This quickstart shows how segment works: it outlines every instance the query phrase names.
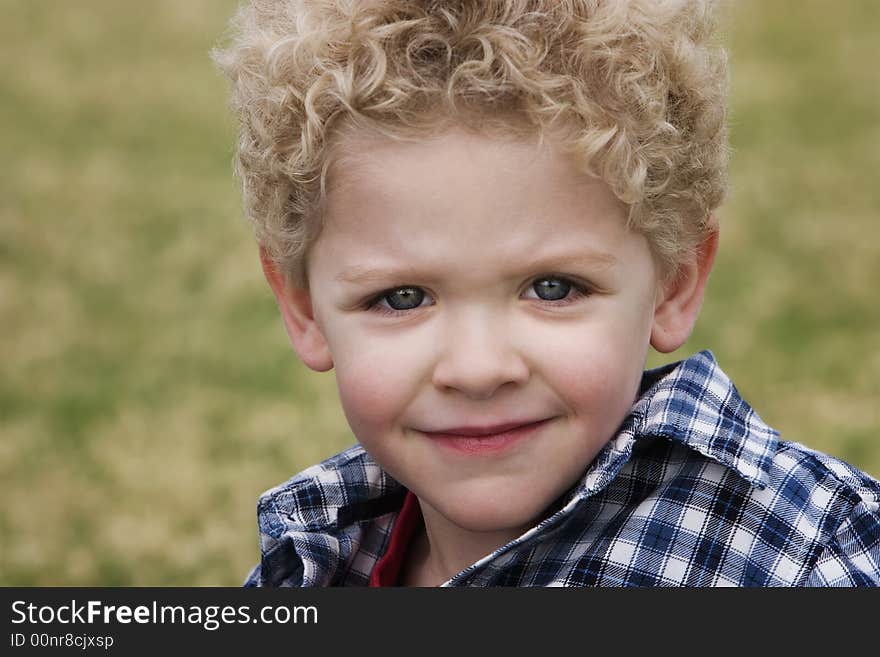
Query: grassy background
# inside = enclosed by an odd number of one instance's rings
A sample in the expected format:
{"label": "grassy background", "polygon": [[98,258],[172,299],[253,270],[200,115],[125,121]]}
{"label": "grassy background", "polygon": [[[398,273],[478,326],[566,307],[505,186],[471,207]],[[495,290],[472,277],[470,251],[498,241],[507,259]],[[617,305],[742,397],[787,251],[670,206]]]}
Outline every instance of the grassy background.
{"label": "grassy background", "polygon": [[[315,375],[295,360],[262,277],[231,172],[233,124],[225,109],[225,84],[207,58],[233,9],[232,0],[131,3],[91,0],[0,1],[0,255],[0,585],[237,585],[258,556],[254,508],[258,493],[352,442],[339,408],[332,374]],[[880,15],[873,0],[842,2],[736,0],[725,31],[732,58],[732,196],[722,210],[722,248],[699,325],[688,345],[669,358],[651,357],[651,366],[710,346],[747,399],[786,437],[840,456],[880,476],[880,306],[877,302],[880,261],[878,234],[880,150]]]}

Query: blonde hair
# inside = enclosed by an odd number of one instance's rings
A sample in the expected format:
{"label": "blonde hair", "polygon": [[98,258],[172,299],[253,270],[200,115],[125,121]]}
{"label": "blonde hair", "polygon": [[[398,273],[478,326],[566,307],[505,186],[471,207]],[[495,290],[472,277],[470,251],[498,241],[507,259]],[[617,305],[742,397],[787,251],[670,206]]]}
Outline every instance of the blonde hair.
{"label": "blonde hair", "polygon": [[249,0],[232,19],[230,45],[212,52],[215,60],[232,82],[231,105],[240,120],[236,170],[242,181],[245,210],[260,243],[292,281],[307,285],[305,257],[319,231],[327,176],[337,146],[349,133],[367,130],[396,139],[415,139],[460,121],[485,132],[506,129],[508,134],[541,134],[550,128],[565,135],[564,143],[584,172],[600,177],[629,208],[629,224],[646,236],[663,271],[674,271],[705,237],[711,212],[722,202],[726,188],[726,55],[713,41],[715,7],[707,0]]}

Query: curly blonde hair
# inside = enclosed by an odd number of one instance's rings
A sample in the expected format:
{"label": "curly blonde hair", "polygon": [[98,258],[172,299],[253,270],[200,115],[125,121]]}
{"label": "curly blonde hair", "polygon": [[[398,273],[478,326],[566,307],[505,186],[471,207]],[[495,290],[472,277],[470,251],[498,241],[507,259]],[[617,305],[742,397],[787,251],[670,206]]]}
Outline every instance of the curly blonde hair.
{"label": "curly blonde hair", "polygon": [[414,140],[460,123],[486,133],[541,136],[551,127],[585,173],[600,177],[629,208],[629,224],[647,237],[662,272],[670,272],[704,240],[711,213],[726,194],[726,53],[713,40],[715,14],[712,0],[249,0],[232,19],[230,44],[213,52],[214,59],[232,82],[231,105],[240,120],[236,170],[242,181],[245,210],[260,242],[291,281],[307,286],[306,254],[320,232],[327,174],[346,135],[368,130],[395,139]]}

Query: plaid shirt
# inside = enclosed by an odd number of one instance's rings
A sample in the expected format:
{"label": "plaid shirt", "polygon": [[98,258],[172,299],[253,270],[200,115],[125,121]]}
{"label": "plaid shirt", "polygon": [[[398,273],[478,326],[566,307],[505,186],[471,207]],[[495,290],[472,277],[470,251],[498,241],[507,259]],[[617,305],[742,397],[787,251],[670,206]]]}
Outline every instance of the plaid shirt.
{"label": "plaid shirt", "polygon": [[[793,442],[782,441],[743,400],[708,350],[680,362],[645,372],[639,397],[619,430],[585,471],[583,478],[561,499],[559,509],[526,533],[455,575],[445,586],[880,586],[880,483],[846,463]],[[388,547],[390,532],[407,491],[385,473],[358,445],[308,469],[262,496],[257,506],[263,558],[246,579],[246,586],[366,586],[373,567]]]}

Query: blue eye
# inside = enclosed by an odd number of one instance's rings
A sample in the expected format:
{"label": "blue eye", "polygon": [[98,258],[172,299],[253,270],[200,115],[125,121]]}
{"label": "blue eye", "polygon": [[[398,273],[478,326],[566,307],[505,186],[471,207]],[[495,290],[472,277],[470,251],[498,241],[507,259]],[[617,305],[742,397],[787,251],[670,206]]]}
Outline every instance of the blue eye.
{"label": "blue eye", "polygon": [[[433,299],[421,287],[406,285],[388,289],[378,294],[366,303],[365,308],[371,311],[390,316],[401,316],[423,307],[434,305]],[[590,296],[591,290],[587,286],[571,280],[563,276],[554,276],[536,278],[527,289],[526,298],[547,302],[553,306],[564,306]]]}
{"label": "blue eye", "polygon": [[575,302],[590,295],[591,291],[589,287],[562,276],[554,275],[549,275],[534,280],[526,292],[534,291],[534,296],[528,296],[528,298],[549,302],[553,302],[553,306],[565,305]]}
{"label": "blue eye", "polygon": [[556,301],[561,300],[567,297],[573,286],[570,282],[564,279],[552,277],[553,278],[543,278],[536,281],[532,285],[532,289],[534,289],[540,299],[548,301]]}
{"label": "blue eye", "polygon": [[418,288],[410,287],[401,287],[383,296],[387,300],[390,307],[395,310],[409,310],[418,307],[422,302],[424,298],[424,291]]}
{"label": "blue eye", "polygon": [[410,286],[404,286],[388,290],[375,297],[368,305],[369,308],[385,314],[396,314],[416,309],[421,306],[426,298],[426,294],[421,288]]}

